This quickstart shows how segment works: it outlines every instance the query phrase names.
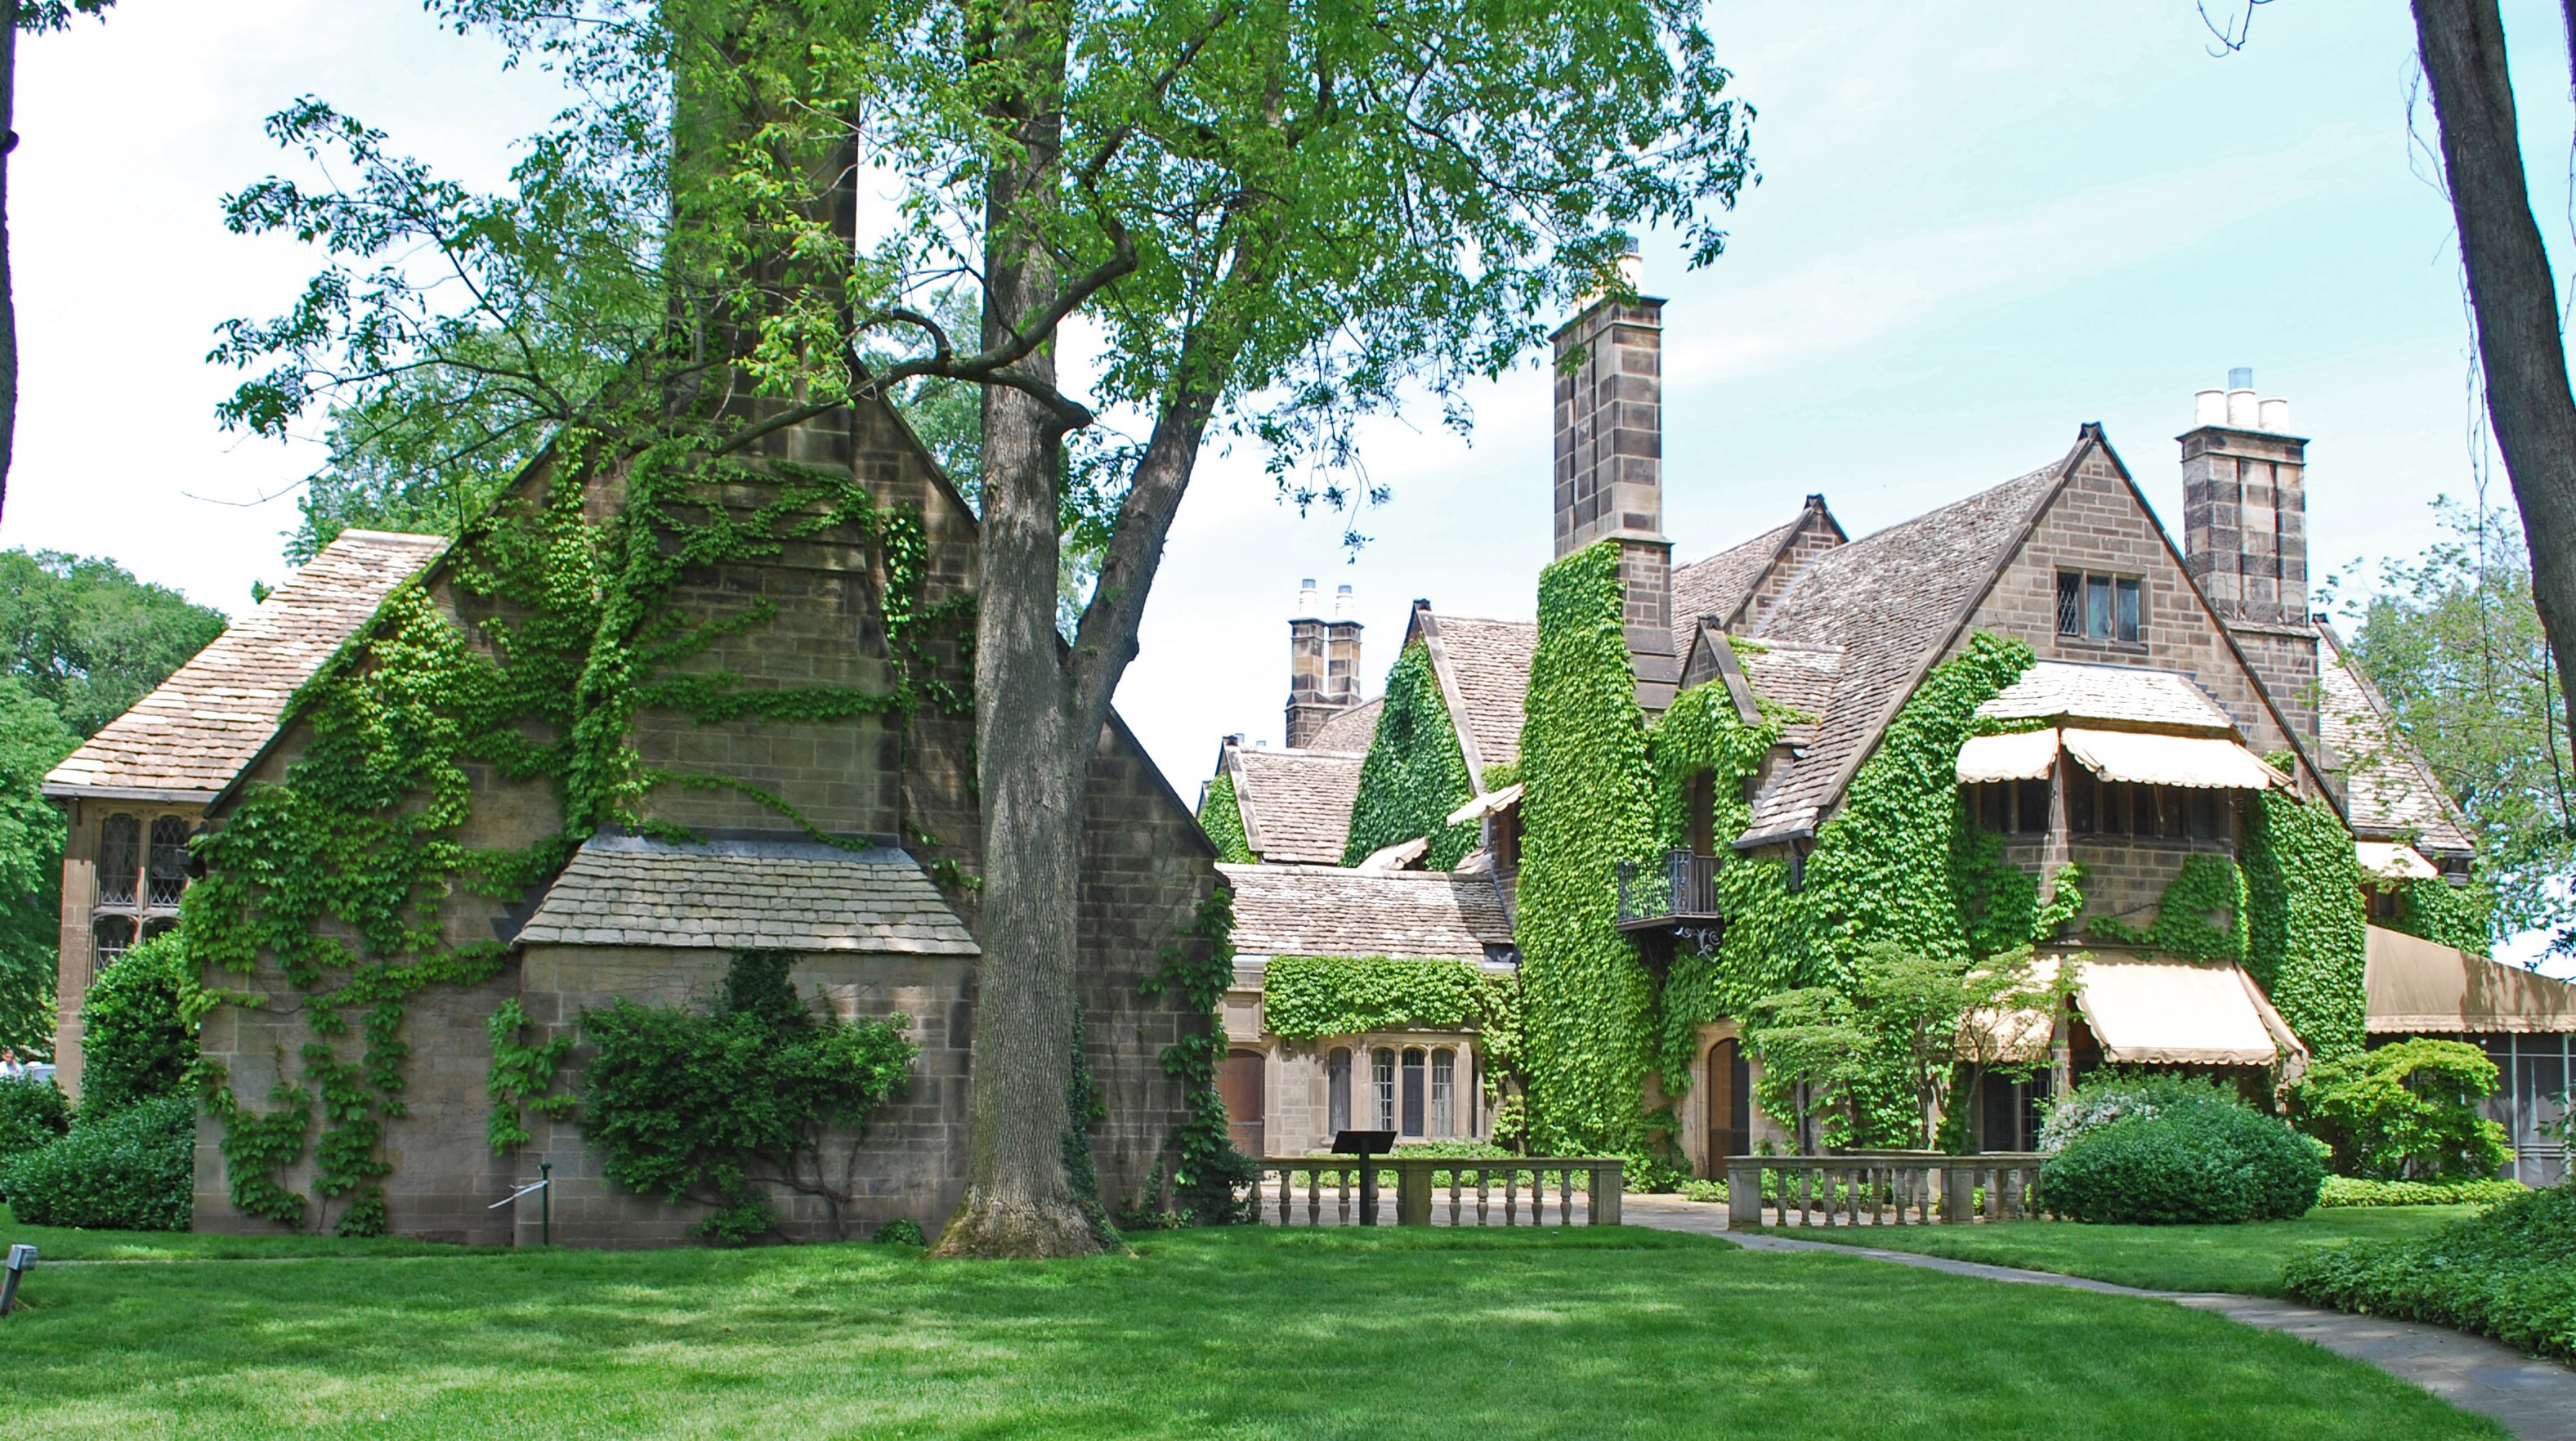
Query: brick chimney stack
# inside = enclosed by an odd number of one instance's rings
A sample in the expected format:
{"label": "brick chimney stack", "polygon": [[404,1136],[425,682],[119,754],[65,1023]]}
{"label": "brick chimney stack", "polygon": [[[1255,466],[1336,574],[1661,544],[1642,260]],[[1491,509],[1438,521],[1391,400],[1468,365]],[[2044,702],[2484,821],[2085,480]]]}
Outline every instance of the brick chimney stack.
{"label": "brick chimney stack", "polygon": [[1291,621],[1291,691],[1286,708],[1286,745],[1294,749],[1307,747],[1316,731],[1337,714],[1359,704],[1361,623],[1353,617],[1353,586],[1339,585],[1330,617],[1323,615],[1314,579],[1302,580],[1296,612]]}
{"label": "brick chimney stack", "polygon": [[2184,545],[2187,568],[2219,614],[2233,622],[2302,627],[2309,623],[2304,494],[2304,438],[2289,434],[2289,402],[2278,398],[2257,400],[2249,367],[2231,370],[2228,390],[2204,389],[2196,395],[2195,428],[2180,436],[2185,504]]}
{"label": "brick chimney stack", "polygon": [[[1559,559],[1608,538],[1620,545],[1627,636],[1641,704],[1658,712],[1670,701],[1679,680],[1679,657],[1673,653],[1671,602],[1671,543],[1661,530],[1660,350],[1662,299],[1640,296],[1633,304],[1600,299],[1555,334],[1554,553]],[[1568,369],[1567,358],[1579,349],[1583,359]],[[1633,289],[1636,259],[1627,261]]]}

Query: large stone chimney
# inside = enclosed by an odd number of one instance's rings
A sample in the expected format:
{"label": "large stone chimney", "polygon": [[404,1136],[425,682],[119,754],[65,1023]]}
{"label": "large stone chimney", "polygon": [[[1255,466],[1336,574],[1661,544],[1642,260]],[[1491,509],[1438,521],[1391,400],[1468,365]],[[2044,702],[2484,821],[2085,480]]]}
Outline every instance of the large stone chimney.
{"label": "large stone chimney", "polygon": [[2195,428],[2180,436],[2185,503],[2184,546],[2188,569],[2218,612],[2228,620],[2304,627],[2309,621],[2304,496],[2304,438],[2289,434],[2288,401],[2277,398],[2257,400],[2249,367],[2231,370],[2228,390],[2204,389],[2196,395]]}
{"label": "large stone chimney", "polygon": [[1332,717],[1360,703],[1360,647],[1362,624],[1353,617],[1353,586],[1339,585],[1329,619],[1321,612],[1315,580],[1302,580],[1297,609],[1291,620],[1291,691],[1286,708],[1286,746],[1293,748],[1307,747],[1315,733]]}
{"label": "large stone chimney", "polygon": [[[1661,531],[1660,333],[1663,299],[1642,296],[1632,305],[1601,299],[1555,333],[1554,553],[1559,559],[1608,538],[1620,545],[1627,639],[1637,677],[1639,700],[1650,710],[1662,710],[1677,689],[1680,659],[1673,652],[1671,604],[1671,543]],[[1583,359],[1568,368],[1568,357],[1580,349]]]}
{"label": "large stone chimney", "polygon": [[2318,672],[2317,638],[2310,618],[2304,490],[2306,438],[2290,433],[2289,403],[2280,397],[2257,399],[2250,368],[2231,369],[2227,388],[2196,392],[2194,428],[2181,435],[2185,566],[2289,718],[2312,739],[2320,735],[2315,695]]}

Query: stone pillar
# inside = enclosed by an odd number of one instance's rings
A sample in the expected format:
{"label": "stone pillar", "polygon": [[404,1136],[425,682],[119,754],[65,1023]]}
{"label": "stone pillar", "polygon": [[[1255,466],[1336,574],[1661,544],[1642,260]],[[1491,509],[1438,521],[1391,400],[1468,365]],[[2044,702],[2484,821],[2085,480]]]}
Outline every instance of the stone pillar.
{"label": "stone pillar", "polygon": [[2196,427],[2178,438],[2182,448],[2186,566],[2220,615],[2228,619],[2300,627],[2309,623],[2304,496],[2305,438],[2287,434],[2287,401],[2254,401],[2249,370],[2239,369],[2230,379],[2241,383],[2228,392],[2200,392]]}
{"label": "stone pillar", "polygon": [[1361,623],[1351,617],[1353,587],[1340,585],[1331,618],[1322,616],[1314,580],[1302,581],[1297,612],[1291,620],[1291,689],[1286,708],[1285,745],[1303,749],[1328,720],[1360,703]]}

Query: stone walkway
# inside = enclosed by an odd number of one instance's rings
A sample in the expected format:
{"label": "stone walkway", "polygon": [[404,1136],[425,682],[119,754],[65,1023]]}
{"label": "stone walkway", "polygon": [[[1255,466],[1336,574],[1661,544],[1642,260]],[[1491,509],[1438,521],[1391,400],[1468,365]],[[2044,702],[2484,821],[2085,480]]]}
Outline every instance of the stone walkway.
{"label": "stone walkway", "polygon": [[2526,1356],[2502,1344],[2433,1325],[2349,1314],[2271,1298],[2145,1290],[2084,1278],[1876,1248],[1799,1240],[1772,1234],[1729,1234],[1723,1206],[1632,1193],[1623,1199],[1623,1221],[1633,1225],[1721,1237],[1752,1250],[1830,1252],[2012,1284],[2042,1285],[2166,1301],[2219,1314],[2247,1325],[2285,1333],[2378,1368],[2466,1410],[2498,1421],[2518,1437],[2555,1441],[2576,1438],[2576,1370]]}

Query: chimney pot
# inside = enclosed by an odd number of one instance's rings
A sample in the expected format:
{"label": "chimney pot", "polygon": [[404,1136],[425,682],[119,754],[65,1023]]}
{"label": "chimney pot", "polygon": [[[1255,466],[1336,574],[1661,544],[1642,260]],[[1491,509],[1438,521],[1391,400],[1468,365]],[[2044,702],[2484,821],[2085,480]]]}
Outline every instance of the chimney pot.
{"label": "chimney pot", "polygon": [[2253,429],[2258,427],[2259,413],[2255,392],[2249,388],[2232,388],[2227,395],[2227,425],[2240,429]]}
{"label": "chimney pot", "polygon": [[1342,620],[1350,618],[1354,605],[1354,587],[1350,584],[1342,584],[1338,586],[1334,604],[1333,619]]}
{"label": "chimney pot", "polygon": [[2274,397],[2261,400],[2259,409],[2260,428],[2268,432],[2286,433],[2290,430],[2289,403],[2285,398]]}
{"label": "chimney pot", "polygon": [[2215,388],[2201,389],[2195,393],[2194,416],[2195,425],[2223,425],[2226,420],[2226,396],[2223,390]]}
{"label": "chimney pot", "polygon": [[2229,370],[2228,389],[2235,390],[2252,388],[2252,367],[2234,367]]}

